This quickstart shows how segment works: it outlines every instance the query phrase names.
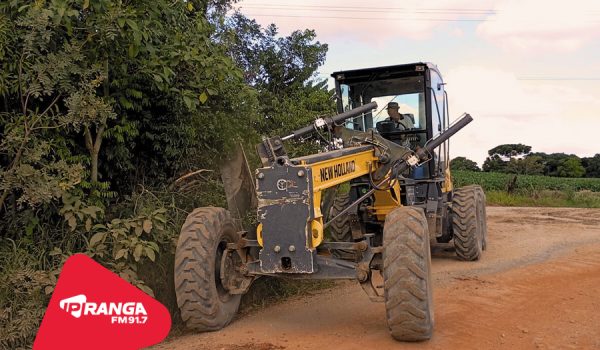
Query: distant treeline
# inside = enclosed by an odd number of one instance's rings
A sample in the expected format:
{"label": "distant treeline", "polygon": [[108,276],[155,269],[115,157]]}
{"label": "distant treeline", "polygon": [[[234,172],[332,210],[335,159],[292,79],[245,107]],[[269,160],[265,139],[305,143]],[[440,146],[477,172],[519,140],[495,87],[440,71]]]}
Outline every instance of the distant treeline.
{"label": "distant treeline", "polygon": [[590,157],[585,157],[581,158],[574,154],[558,153],[549,154],[541,152],[531,152],[531,147],[523,144],[505,144],[494,147],[488,151],[488,156],[480,169],[476,162],[463,157],[452,158],[451,165],[452,170],[462,170],[492,172],[527,175],[539,175],[557,177],[579,178],[583,177],[594,178],[600,178],[600,153]]}

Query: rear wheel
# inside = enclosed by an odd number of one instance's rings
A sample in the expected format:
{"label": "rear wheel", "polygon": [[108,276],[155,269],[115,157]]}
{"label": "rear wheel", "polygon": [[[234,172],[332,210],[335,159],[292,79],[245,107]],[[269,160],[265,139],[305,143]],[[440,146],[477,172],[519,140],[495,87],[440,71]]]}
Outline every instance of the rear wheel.
{"label": "rear wheel", "polygon": [[413,207],[400,207],[395,209],[386,216],[383,233],[384,248],[383,255],[383,265],[384,295],[388,327],[393,338],[403,341],[420,341],[430,339],[433,329],[434,318],[433,314],[431,272],[431,260],[428,227],[426,218],[422,209]]}
{"label": "rear wheel", "polygon": [[486,196],[484,190],[479,186],[473,186],[477,192],[478,201],[477,205],[478,211],[478,219],[480,223],[480,227],[482,231],[481,235],[482,237],[482,250],[487,250],[487,224],[486,201]]}
{"label": "rear wheel", "polygon": [[221,281],[221,263],[227,244],[237,242],[237,235],[229,212],[222,208],[206,207],[196,209],[189,214],[181,231],[176,249],[175,260],[175,286],[177,301],[183,320],[188,328],[203,331],[218,330],[230,323],[236,313],[240,303],[241,295],[230,294]]}
{"label": "rear wheel", "polygon": [[479,259],[485,247],[487,234],[485,212],[485,195],[480,186],[466,186],[455,190],[453,194],[452,211],[452,216],[454,243],[457,255],[462,260],[471,261]]}
{"label": "rear wheel", "polygon": [[[344,214],[332,222],[329,227],[329,231],[332,239],[336,242],[353,242],[352,233],[349,214]],[[351,200],[349,194],[341,194],[336,196],[333,202],[330,213],[330,217],[333,218],[345,209],[351,204]],[[340,249],[331,249],[331,252],[335,257],[345,259],[355,259],[355,254],[353,251]]]}

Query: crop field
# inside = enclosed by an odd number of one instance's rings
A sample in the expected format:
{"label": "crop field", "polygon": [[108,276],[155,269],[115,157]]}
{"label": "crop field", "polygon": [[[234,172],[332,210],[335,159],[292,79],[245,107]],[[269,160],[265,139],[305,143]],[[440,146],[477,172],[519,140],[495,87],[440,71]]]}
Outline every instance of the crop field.
{"label": "crop field", "polygon": [[[543,176],[527,175],[517,175],[516,188],[519,192],[528,192],[548,190],[555,191],[573,192],[584,191],[600,192],[600,178],[564,178]],[[453,171],[452,173],[455,187],[459,187],[471,184],[476,184],[481,186],[487,191],[505,191],[515,175],[502,173],[461,171]]]}

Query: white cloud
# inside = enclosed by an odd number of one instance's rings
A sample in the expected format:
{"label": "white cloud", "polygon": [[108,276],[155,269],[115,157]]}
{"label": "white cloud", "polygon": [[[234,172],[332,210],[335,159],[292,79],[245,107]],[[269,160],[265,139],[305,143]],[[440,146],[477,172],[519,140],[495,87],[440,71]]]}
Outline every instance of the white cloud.
{"label": "white cloud", "polygon": [[[546,0],[480,0],[476,2],[469,0],[406,0],[402,1],[384,0],[367,4],[363,1],[353,0],[307,0],[302,2],[258,0],[244,0],[234,4],[246,15],[257,20],[262,25],[276,23],[284,35],[301,28],[311,28],[316,30],[321,40],[326,40],[345,38],[378,44],[382,44],[391,39],[398,38],[406,38],[416,40],[431,39],[435,33],[445,32],[454,37],[462,37],[464,29],[455,21],[470,20],[484,20],[477,28],[478,35],[494,44],[507,49],[529,52],[541,51],[560,52],[574,51],[600,36],[600,1],[592,0],[550,1]],[[494,14],[488,14],[493,10]]]}
{"label": "white cloud", "polygon": [[505,0],[497,2],[494,9],[496,14],[488,17],[486,21],[479,25],[477,32],[481,36],[491,42],[507,49],[530,52],[541,51],[565,52],[577,50],[592,40],[597,39],[600,35],[600,3],[596,0],[551,1],[543,0]]}
{"label": "white cloud", "polygon": [[459,38],[464,36],[464,31],[461,29],[457,27],[450,29],[450,34],[454,37],[455,37]]}
{"label": "white cloud", "polygon": [[[436,29],[444,27],[450,27],[451,35],[457,36],[462,34],[461,30],[451,26],[452,20],[478,17],[482,15],[472,14],[473,2],[468,0],[430,0],[425,3],[420,0],[406,0],[402,1],[384,0],[370,3],[354,0],[330,0],[326,2],[313,0],[298,2],[270,2],[265,6],[265,0],[245,0],[236,4],[242,12],[264,25],[275,22],[284,34],[300,28],[310,28],[315,29],[321,39],[338,38],[342,36],[363,41],[382,42],[388,39],[399,38],[405,38],[417,40],[429,38]],[[489,0],[479,2],[477,8],[489,7]]]}
{"label": "white cloud", "polygon": [[445,78],[450,100],[451,119],[467,111],[474,117],[474,122],[453,138],[452,156],[465,156],[481,164],[487,155],[487,151],[496,145],[508,143],[524,143],[533,147],[533,151],[574,153],[580,156],[588,156],[600,152],[597,133],[600,128],[600,100],[593,94],[599,94],[598,88],[565,86],[560,82],[535,82],[518,80],[513,73],[489,68],[468,66],[450,70]]}

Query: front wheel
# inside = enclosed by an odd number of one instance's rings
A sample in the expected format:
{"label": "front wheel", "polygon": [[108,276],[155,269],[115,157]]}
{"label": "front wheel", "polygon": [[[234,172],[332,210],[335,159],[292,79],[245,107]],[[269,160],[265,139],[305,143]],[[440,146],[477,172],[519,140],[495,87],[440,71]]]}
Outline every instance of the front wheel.
{"label": "front wheel", "polygon": [[431,258],[427,220],[422,209],[413,207],[400,207],[395,209],[386,216],[383,233],[384,248],[383,259],[384,295],[388,327],[393,338],[402,341],[421,341],[429,339],[432,335],[434,321],[432,295],[431,268]]}
{"label": "front wheel", "polygon": [[222,208],[206,207],[196,209],[189,214],[181,230],[175,254],[175,291],[182,318],[187,328],[203,331],[219,330],[231,322],[237,311],[240,303],[241,295],[230,294],[221,281],[221,269],[223,257],[228,243],[233,243],[237,241],[237,235],[229,212]]}

